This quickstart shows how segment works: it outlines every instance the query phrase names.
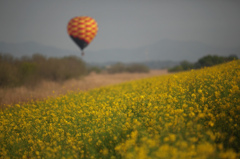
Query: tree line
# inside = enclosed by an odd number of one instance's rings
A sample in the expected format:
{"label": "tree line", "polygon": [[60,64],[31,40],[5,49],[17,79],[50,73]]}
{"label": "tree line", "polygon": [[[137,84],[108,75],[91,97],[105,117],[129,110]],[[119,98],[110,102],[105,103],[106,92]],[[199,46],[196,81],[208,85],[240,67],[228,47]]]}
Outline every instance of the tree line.
{"label": "tree line", "polygon": [[239,58],[235,55],[231,55],[227,57],[214,55],[206,55],[198,60],[197,62],[193,63],[190,62],[185,60],[180,63],[181,64],[168,69],[169,72],[177,72],[189,70],[194,69],[199,69],[204,67],[208,67],[227,62],[238,59]]}
{"label": "tree line", "polygon": [[[40,54],[34,54],[30,57],[26,56],[19,58],[15,58],[10,54],[0,54],[0,88],[21,86],[24,85],[28,87],[34,87],[39,83],[44,80],[60,82],[70,79],[75,78],[79,78],[93,71],[99,73],[104,70],[111,74],[116,73],[126,72],[133,73],[137,72],[140,73],[145,73],[149,72],[149,68],[146,65],[138,63],[130,64],[117,63],[107,68],[103,68],[87,66],[85,62],[80,58],[76,56],[68,56],[59,58],[53,57],[48,58]],[[168,69],[169,72],[176,72],[202,68],[203,67],[207,67],[238,59],[236,55],[225,57],[214,55],[208,55],[199,59],[197,62],[193,63],[187,61],[183,61],[178,65],[174,67]]]}
{"label": "tree line", "polygon": [[40,54],[35,54],[30,57],[25,56],[18,59],[9,54],[0,54],[0,87],[14,87],[24,85],[29,86],[33,86],[42,81],[43,80],[57,81],[60,82],[72,78],[78,78],[83,75],[87,72],[85,63],[82,59],[75,56],[70,56],[59,58],[47,58]]}
{"label": "tree line", "polygon": [[48,58],[40,54],[34,54],[31,56],[24,56],[20,58],[15,58],[10,54],[0,54],[0,88],[4,88],[21,86],[23,85],[29,87],[34,87],[39,83],[44,80],[58,82],[62,82],[66,80],[74,78],[76,79],[86,75],[91,72],[101,73],[104,69],[104,71],[111,74],[116,73],[127,72],[132,73],[139,72],[137,73],[145,72],[149,72],[149,68],[142,64],[128,64],[118,63],[111,66],[107,68],[102,68],[95,66],[90,66],[85,63],[82,59],[76,56],[68,56],[59,58],[53,57]]}
{"label": "tree line", "polygon": [[127,72],[130,73],[148,73],[150,71],[148,67],[143,64],[137,63],[128,64],[120,63],[120,62],[115,64],[111,66],[110,66],[106,69],[108,73],[112,74],[117,73]]}

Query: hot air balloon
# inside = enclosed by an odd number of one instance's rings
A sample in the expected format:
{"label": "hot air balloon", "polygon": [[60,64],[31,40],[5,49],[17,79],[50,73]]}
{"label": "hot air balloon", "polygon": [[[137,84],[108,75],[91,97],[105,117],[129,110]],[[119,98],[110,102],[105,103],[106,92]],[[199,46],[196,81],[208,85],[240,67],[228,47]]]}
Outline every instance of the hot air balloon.
{"label": "hot air balloon", "polygon": [[98,29],[97,23],[93,18],[86,16],[78,16],[80,17],[75,17],[70,20],[68,24],[67,29],[69,35],[74,42],[78,45],[82,52],[82,55],[84,55],[84,53],[83,51],[85,47],[87,47],[94,38],[96,36]]}

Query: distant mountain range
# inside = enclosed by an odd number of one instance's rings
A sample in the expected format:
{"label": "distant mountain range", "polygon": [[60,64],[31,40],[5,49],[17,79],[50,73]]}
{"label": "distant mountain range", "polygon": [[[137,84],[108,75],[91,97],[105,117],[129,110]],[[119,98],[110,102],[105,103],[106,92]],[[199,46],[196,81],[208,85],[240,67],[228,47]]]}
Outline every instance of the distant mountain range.
{"label": "distant mountain range", "polygon": [[[204,56],[209,54],[214,55],[227,56],[232,55],[236,55],[240,58],[240,47],[235,48],[217,47],[212,46],[198,42],[194,41],[180,41],[174,40],[164,39],[150,45],[144,46],[138,48],[130,49],[108,49],[104,50],[92,51],[85,50],[85,55],[82,59],[88,63],[96,64],[100,65],[101,64],[107,65],[107,63],[120,62],[126,63],[135,62],[149,64],[149,62],[152,66],[154,62],[156,66],[161,62],[161,66],[170,64],[172,65],[180,62],[178,61],[187,60],[191,62],[196,62],[200,58]],[[75,51],[60,49],[55,47],[43,45],[35,42],[30,42],[15,44],[0,42],[0,53],[9,53],[16,57],[20,57],[25,55],[30,56],[35,53],[39,53],[47,57],[60,57],[72,55],[80,56],[80,51]]]}

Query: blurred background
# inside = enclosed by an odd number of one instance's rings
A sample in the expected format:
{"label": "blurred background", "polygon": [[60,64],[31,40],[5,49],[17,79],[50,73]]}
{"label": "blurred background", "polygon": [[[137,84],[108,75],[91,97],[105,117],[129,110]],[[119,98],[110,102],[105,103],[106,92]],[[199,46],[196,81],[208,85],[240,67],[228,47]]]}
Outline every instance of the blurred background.
{"label": "blurred background", "polygon": [[114,0],[93,0],[89,1],[65,0],[44,0],[40,1],[34,0],[9,0],[11,1],[0,0],[0,53],[10,53],[16,57],[38,53],[48,57],[60,57],[72,55],[80,56],[80,50],[70,38],[67,33],[67,24],[70,19],[77,16],[89,16],[93,18],[97,21],[99,29],[98,34],[92,42],[85,50],[86,55],[81,58],[88,63],[125,62],[168,61],[179,61],[186,60],[193,62],[206,55],[217,55],[226,56],[234,54],[240,56],[240,1],[236,0],[205,0],[199,1],[177,0],[124,0],[120,1]]}

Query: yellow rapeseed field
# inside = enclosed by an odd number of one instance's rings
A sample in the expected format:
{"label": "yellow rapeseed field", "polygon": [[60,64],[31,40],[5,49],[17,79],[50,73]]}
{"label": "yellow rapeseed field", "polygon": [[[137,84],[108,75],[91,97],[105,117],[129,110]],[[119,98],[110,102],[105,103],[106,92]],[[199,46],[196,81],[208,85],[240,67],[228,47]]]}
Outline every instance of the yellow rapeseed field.
{"label": "yellow rapeseed field", "polygon": [[0,158],[81,158],[135,158],[139,159],[143,158],[174,158],[178,159],[199,158],[240,158],[240,60],[228,63],[209,68],[174,74],[144,79],[96,89],[90,91],[77,93],[72,93],[56,98],[50,98],[44,101],[29,103],[20,105],[18,104],[0,111]]}

